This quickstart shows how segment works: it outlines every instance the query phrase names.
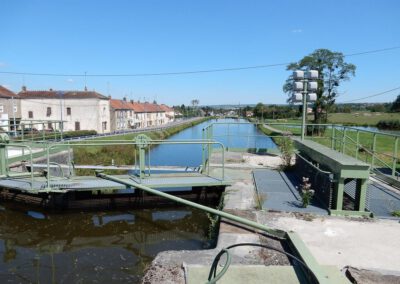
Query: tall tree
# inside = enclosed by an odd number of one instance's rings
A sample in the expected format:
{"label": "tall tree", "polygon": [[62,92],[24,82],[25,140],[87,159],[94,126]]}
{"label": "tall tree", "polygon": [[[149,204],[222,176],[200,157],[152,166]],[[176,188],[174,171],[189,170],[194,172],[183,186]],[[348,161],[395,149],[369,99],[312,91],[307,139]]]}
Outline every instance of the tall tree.
{"label": "tall tree", "polygon": [[[304,57],[298,62],[292,63],[287,66],[287,69],[292,71],[297,70],[315,70],[319,71],[318,88],[316,92],[317,98],[313,108],[314,112],[314,122],[319,123],[326,122],[327,116],[323,117],[323,112],[327,113],[330,107],[334,104],[338,94],[338,89],[341,83],[351,79],[349,78],[355,75],[356,66],[350,63],[344,62],[344,55],[339,52],[333,52],[327,49],[317,49],[312,53]],[[293,89],[293,78],[291,74],[283,86],[283,91],[291,96]]]}
{"label": "tall tree", "polygon": [[396,99],[392,104],[391,107],[391,111],[396,112],[400,112],[400,95],[398,95]]}

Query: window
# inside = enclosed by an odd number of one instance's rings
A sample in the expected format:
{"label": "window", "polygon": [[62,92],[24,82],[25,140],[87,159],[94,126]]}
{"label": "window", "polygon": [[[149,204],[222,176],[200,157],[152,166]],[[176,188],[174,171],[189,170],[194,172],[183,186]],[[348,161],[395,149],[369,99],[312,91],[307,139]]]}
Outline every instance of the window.
{"label": "window", "polygon": [[105,120],[103,123],[103,130],[107,130],[107,123]]}
{"label": "window", "polygon": [[52,123],[48,123],[48,128],[49,130],[53,130],[53,128]]}
{"label": "window", "polygon": [[67,107],[67,115],[71,115],[71,108],[69,107]]}
{"label": "window", "polygon": [[76,122],[75,123],[75,131],[79,131],[80,129],[80,122],[78,121]]}
{"label": "window", "polygon": [[51,116],[52,110],[51,112],[51,107],[47,107],[46,117],[47,115],[47,117]]}
{"label": "window", "polygon": [[0,105],[0,113],[3,113],[4,111],[4,106],[2,105]]}
{"label": "window", "polygon": [[28,113],[28,117],[31,118],[33,118],[33,111],[29,111]]}

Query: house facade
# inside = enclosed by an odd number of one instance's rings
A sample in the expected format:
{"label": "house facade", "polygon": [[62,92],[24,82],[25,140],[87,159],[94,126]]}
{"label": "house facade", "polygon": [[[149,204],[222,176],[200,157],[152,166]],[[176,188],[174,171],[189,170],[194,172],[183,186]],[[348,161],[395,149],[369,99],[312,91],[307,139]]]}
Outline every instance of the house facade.
{"label": "house facade", "polygon": [[111,121],[111,131],[119,131],[129,129],[133,129],[157,126],[159,126],[167,123],[173,121],[174,117],[171,113],[173,110],[164,104],[164,106],[152,103],[143,103],[131,101],[124,100],[110,99]]}
{"label": "house facade", "polygon": [[[110,132],[110,105],[109,98],[102,95],[94,91],[57,91],[53,90],[45,91],[31,91],[24,88],[19,94],[21,119],[34,122],[38,120],[63,120],[63,131],[88,130],[94,130],[98,133],[106,133]],[[53,129],[58,126],[48,121],[47,125],[37,125],[37,130],[46,129]]]}
{"label": "house facade", "polygon": [[16,125],[18,125],[21,119],[20,103],[19,96],[10,90],[0,85],[0,126],[3,130],[8,131],[13,130],[14,120]]}
{"label": "house facade", "polygon": [[174,109],[164,104],[162,104],[160,105],[161,109],[165,112],[165,119],[166,123],[171,122],[175,120],[175,113]]}

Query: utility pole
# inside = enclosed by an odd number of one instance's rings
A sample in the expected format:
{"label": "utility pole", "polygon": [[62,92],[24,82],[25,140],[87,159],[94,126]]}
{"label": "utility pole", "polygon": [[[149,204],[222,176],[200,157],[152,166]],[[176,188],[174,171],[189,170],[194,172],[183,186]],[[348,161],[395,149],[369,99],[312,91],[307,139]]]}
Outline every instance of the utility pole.
{"label": "utility pole", "polygon": [[14,134],[15,138],[17,135],[16,128],[16,124],[15,109],[14,98],[12,95],[12,105],[13,121],[13,126]]}
{"label": "utility pole", "polygon": [[60,126],[61,136],[61,140],[63,140],[63,106],[62,102],[63,92],[61,91],[59,92],[58,92],[60,100],[60,119],[61,117]]}
{"label": "utility pole", "polygon": [[293,86],[294,90],[294,93],[292,97],[292,102],[302,102],[303,107],[302,112],[301,138],[301,140],[304,140],[305,134],[306,123],[307,107],[307,100],[311,102],[316,101],[317,97],[316,93],[313,93],[317,90],[318,86],[317,79],[318,81],[318,71],[314,70],[309,70],[305,75],[303,70],[298,70],[293,72],[293,76],[294,82]]}

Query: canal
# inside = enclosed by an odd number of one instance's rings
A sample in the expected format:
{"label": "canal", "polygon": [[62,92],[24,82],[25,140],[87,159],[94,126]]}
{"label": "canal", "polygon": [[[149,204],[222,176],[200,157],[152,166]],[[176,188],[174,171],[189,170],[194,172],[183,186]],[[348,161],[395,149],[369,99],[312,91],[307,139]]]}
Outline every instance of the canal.
{"label": "canal", "polygon": [[[100,283],[123,282],[135,283],[139,281],[145,269],[159,252],[167,250],[196,250],[210,248],[212,242],[208,239],[209,221],[207,215],[200,211],[185,207],[162,209],[144,209],[138,210],[47,213],[34,211],[30,208],[6,204],[1,204],[0,212],[0,283],[86,283],[91,282]],[[230,147],[276,147],[272,142],[252,125],[241,125],[226,125],[217,125],[214,130],[215,138]],[[153,165],[173,165],[198,166],[201,162],[201,145],[161,145],[151,150],[151,160]],[[215,120],[205,122],[185,130],[169,138],[170,140],[191,139],[200,139],[203,128],[213,122],[245,122],[242,120]],[[246,137],[239,137],[245,133]]]}
{"label": "canal", "polygon": [[[189,140],[202,139],[202,129],[213,123],[213,139],[224,144],[225,147],[230,148],[267,148],[272,149],[277,147],[271,138],[267,137],[252,124],[246,123],[249,121],[242,119],[213,119],[184,130],[168,138],[168,140]],[[161,145],[155,147],[150,154],[150,159],[151,165],[157,165],[192,166],[199,166],[201,163],[201,145]]]}

